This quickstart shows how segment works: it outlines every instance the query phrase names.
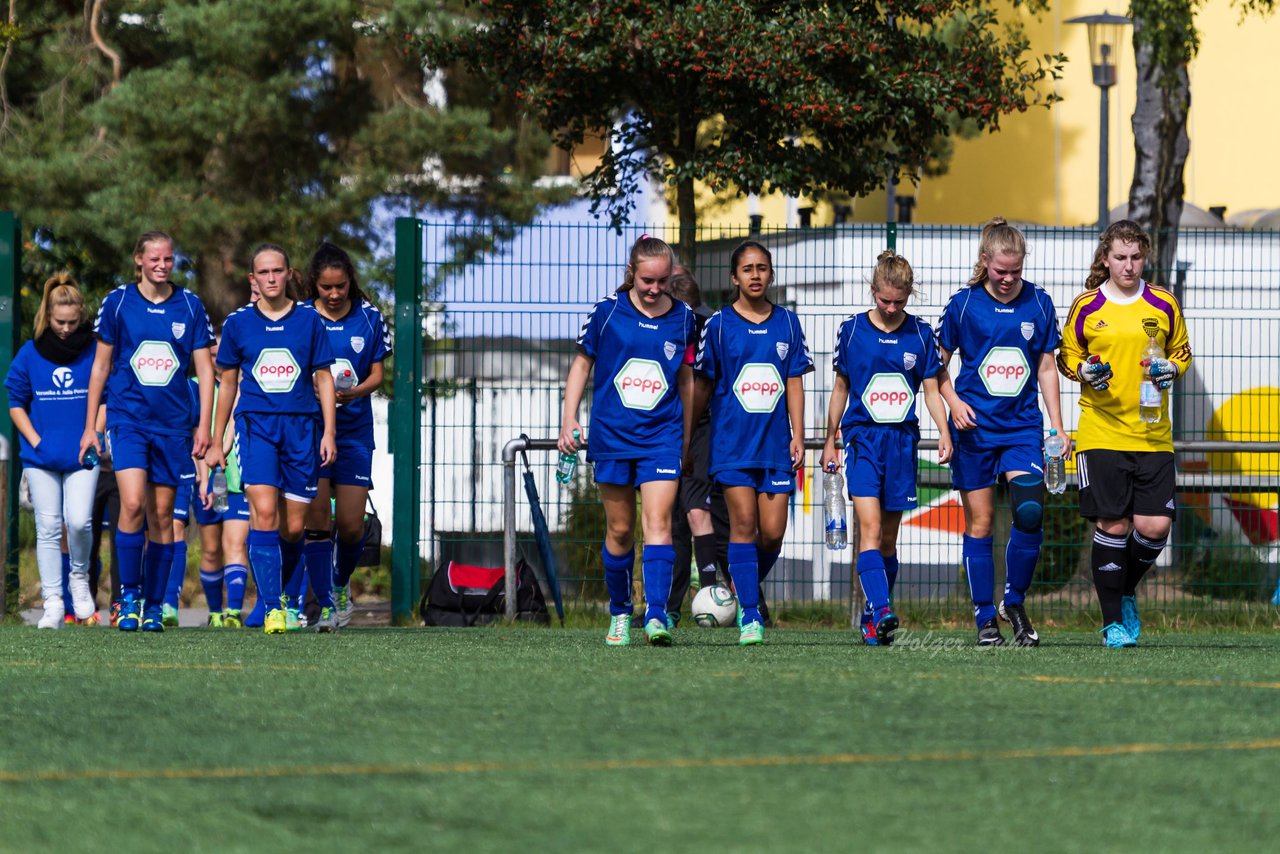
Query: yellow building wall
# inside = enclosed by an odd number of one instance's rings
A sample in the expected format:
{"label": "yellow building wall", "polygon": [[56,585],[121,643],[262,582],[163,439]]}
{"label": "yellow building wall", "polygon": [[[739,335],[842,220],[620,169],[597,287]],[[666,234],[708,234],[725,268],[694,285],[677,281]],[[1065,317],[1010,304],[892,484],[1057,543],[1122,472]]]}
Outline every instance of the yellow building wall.
{"label": "yellow building wall", "polygon": [[[1092,83],[1086,26],[1065,24],[1068,18],[1105,11],[1102,4],[1071,0],[1058,4],[1040,20],[1023,15],[1034,54],[1062,52],[1069,58],[1061,80],[1050,84],[1063,99],[1048,109],[1041,107],[1002,118],[1000,131],[957,142],[947,175],[899,184],[898,193],[915,196],[914,223],[979,223],[998,213],[1013,221],[1065,226],[1095,223],[1098,209],[1100,91]],[[1203,41],[1190,70],[1192,101],[1188,127],[1192,148],[1185,173],[1186,201],[1204,208],[1225,204],[1229,213],[1252,208],[1280,207],[1280,168],[1275,168],[1275,140],[1280,139],[1280,114],[1267,91],[1270,83],[1280,78],[1280,20],[1252,15],[1241,20],[1237,7],[1219,0],[1202,8],[1196,20]],[[1110,89],[1109,208],[1126,202],[1133,172],[1134,148],[1131,126],[1136,86],[1131,30],[1124,30],[1117,85]],[[773,193],[756,201],[766,227],[794,224],[794,207],[813,204],[805,199],[791,202]],[[746,199],[715,207],[702,206],[701,221],[708,225],[747,222],[750,213]],[[854,200],[853,221],[884,221],[887,211],[884,191]],[[831,205],[818,205],[813,225],[829,225],[834,219]]]}

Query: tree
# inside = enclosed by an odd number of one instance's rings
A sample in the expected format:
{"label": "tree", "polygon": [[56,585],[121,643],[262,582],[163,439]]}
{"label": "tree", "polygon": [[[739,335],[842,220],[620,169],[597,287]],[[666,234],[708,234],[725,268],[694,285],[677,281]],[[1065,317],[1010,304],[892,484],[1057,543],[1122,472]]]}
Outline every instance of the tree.
{"label": "tree", "polygon": [[189,263],[187,273],[217,318],[248,296],[244,275],[252,245],[270,239],[295,251],[298,266],[319,237],[331,237],[360,252],[378,239],[370,220],[375,203],[399,201],[477,219],[528,220],[549,195],[536,187],[548,145],[547,136],[509,110],[433,104],[424,93],[426,73],[389,31],[432,26],[442,4],[423,0],[383,4],[366,0],[222,0],[146,0],[114,8],[104,0],[35,3],[3,33],[14,34],[0,69],[0,205],[18,208],[33,231],[35,253],[47,248],[84,262],[77,272],[98,289],[133,273],[129,251],[137,234],[152,227],[170,230]]}
{"label": "tree", "polygon": [[[1185,163],[1191,146],[1186,129],[1191,97],[1188,66],[1199,48],[1199,36],[1193,18],[1201,0],[1131,0],[1130,16],[1133,21],[1133,38],[1137,76],[1137,99],[1132,121],[1135,149],[1134,172],[1129,195],[1129,217],[1146,228],[1153,241],[1153,270],[1148,274],[1155,280],[1166,281],[1173,271],[1176,254],[1178,225],[1183,207]],[[1274,9],[1274,0],[1242,0],[1241,9],[1268,14]]]}
{"label": "tree", "polygon": [[565,149],[582,143],[588,135],[608,131],[611,144],[598,167],[585,177],[585,190],[615,227],[628,220],[639,183],[652,177],[675,189],[683,255],[691,267],[696,222],[694,182],[699,179],[715,192],[759,193],[769,188],[789,194],[863,193],[882,186],[890,173],[913,178],[939,150],[938,141],[966,123],[978,130],[996,130],[1002,115],[1054,99],[1039,92],[1039,83],[1057,74],[1064,59],[1058,55],[1029,60],[1027,42],[1019,31],[1006,28],[983,3],[958,0],[895,0],[886,4],[834,4],[777,0],[539,0],[535,2],[478,1],[483,23],[416,38],[428,64],[443,68],[458,62],[492,80],[494,91],[510,92]]}

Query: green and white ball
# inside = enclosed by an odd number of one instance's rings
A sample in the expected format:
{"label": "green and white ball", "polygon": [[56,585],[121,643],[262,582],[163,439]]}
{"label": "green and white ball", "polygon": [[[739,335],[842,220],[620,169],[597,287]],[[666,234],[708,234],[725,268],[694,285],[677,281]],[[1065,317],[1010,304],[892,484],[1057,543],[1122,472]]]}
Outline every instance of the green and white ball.
{"label": "green and white ball", "polygon": [[704,627],[722,627],[736,624],[737,601],[735,595],[726,587],[719,584],[701,588],[695,596],[692,603],[692,614],[697,625]]}

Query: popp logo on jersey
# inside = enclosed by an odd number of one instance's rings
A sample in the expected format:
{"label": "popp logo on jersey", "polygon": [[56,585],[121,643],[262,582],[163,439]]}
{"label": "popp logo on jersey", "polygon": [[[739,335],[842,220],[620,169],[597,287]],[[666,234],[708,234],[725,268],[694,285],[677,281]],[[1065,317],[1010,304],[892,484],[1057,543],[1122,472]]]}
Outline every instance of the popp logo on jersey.
{"label": "popp logo on jersey", "polygon": [[665,395],[668,385],[660,365],[655,360],[632,358],[625,363],[615,376],[614,385],[625,408],[649,411],[653,409]]}
{"label": "popp logo on jersey", "polygon": [[298,364],[289,350],[282,348],[266,348],[261,353],[251,369],[251,373],[261,389],[267,393],[286,393],[292,390],[302,372]]}
{"label": "popp logo on jersey", "polygon": [[897,373],[878,373],[873,376],[867,384],[861,398],[861,402],[873,420],[879,423],[899,423],[904,421],[911,409],[915,396],[905,377]]}
{"label": "popp logo on jersey", "polygon": [[734,394],[745,411],[755,413],[768,413],[773,412],[785,389],[783,381],[776,367],[770,363],[747,363],[742,369],[734,382],[733,389]]}
{"label": "popp logo on jersey", "polygon": [[988,353],[978,367],[979,375],[989,394],[996,397],[1014,397],[1021,393],[1030,375],[1030,368],[1022,349],[1010,347],[993,347]]}
{"label": "popp logo on jersey", "polygon": [[129,363],[139,383],[145,386],[167,386],[179,368],[178,358],[169,342],[148,340],[141,343],[135,350]]}

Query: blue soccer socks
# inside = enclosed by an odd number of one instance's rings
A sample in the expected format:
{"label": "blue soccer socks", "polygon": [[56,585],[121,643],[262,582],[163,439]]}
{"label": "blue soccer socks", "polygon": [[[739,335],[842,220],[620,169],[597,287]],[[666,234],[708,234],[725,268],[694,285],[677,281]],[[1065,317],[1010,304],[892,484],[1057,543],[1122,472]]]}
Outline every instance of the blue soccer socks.
{"label": "blue soccer socks", "polygon": [[742,613],[742,623],[763,622],[758,609],[759,603],[759,579],[757,557],[757,547],[755,543],[738,543],[730,542],[728,546],[729,571]]}
{"label": "blue soccer socks", "polygon": [[659,620],[665,628],[666,622],[666,611],[672,585],[675,551],[672,545],[646,545],[642,549],[642,568],[646,605],[645,623],[651,620]]}
{"label": "blue soccer socks", "polygon": [[615,616],[632,613],[632,578],[634,563],[634,551],[621,555],[613,555],[605,546],[602,550],[606,586],[609,597],[610,614]]}
{"label": "blue soccer socks", "polygon": [[268,611],[281,608],[282,588],[281,570],[282,560],[280,540],[277,530],[262,530],[250,529],[247,541],[250,562],[258,592],[258,600]]}
{"label": "blue soccer socks", "polygon": [[996,609],[994,603],[995,574],[993,552],[993,540],[991,536],[977,538],[963,535],[962,556],[974,606],[975,621],[979,627],[996,617]]}
{"label": "blue soccer socks", "polygon": [[116,546],[122,593],[130,595],[139,600],[142,598],[143,552],[145,541],[144,532],[140,529],[135,532],[125,532],[118,529],[114,536],[114,541]]}
{"label": "blue soccer socks", "polygon": [[871,607],[872,611],[876,612],[889,607],[889,586],[883,558],[877,549],[871,549],[858,553],[856,561],[856,570],[865,596]]}
{"label": "blue soccer socks", "polygon": [[1043,532],[1029,533],[1013,527],[1010,534],[1006,549],[1006,582],[1002,599],[1008,604],[1022,604],[1031,585],[1040,554],[1043,537]]}

